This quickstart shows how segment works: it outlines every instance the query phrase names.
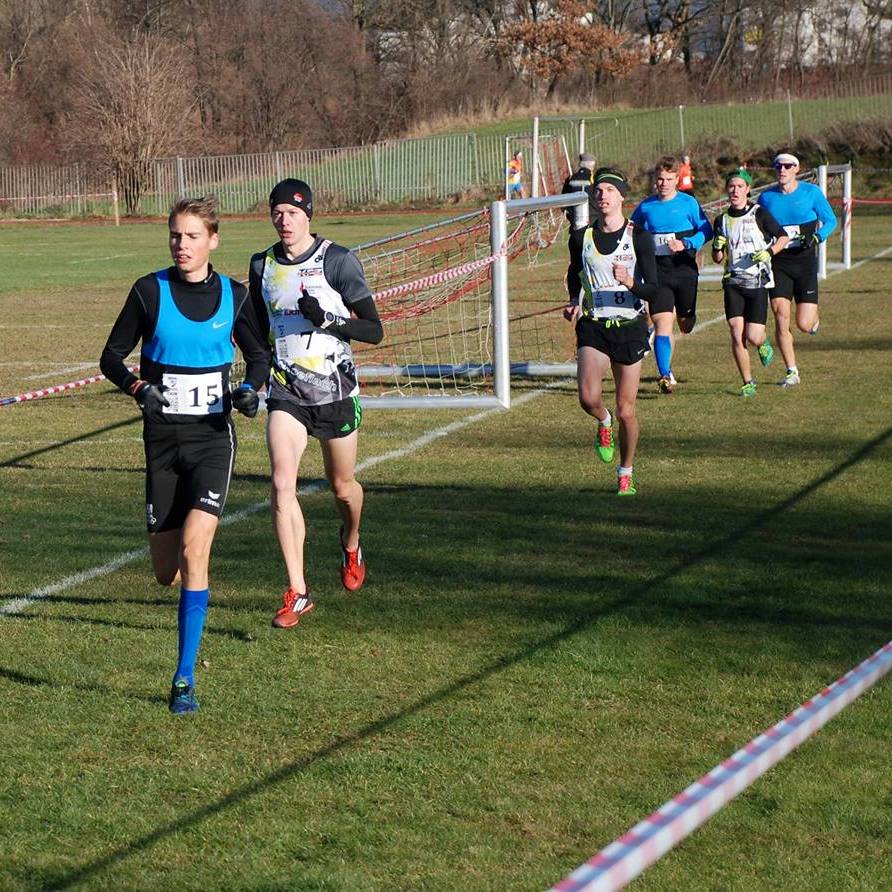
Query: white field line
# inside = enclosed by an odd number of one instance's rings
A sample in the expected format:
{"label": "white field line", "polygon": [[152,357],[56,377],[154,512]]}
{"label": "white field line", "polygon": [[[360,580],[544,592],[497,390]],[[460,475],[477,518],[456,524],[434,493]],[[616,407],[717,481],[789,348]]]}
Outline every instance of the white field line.
{"label": "white field line", "polygon": [[[20,613],[33,603],[64,591],[91,579],[106,575],[145,555],[149,549],[143,548],[120,554],[105,564],[65,578],[56,583],[37,589],[22,597],[0,607],[0,616]],[[403,447],[363,460],[357,464],[357,473],[384,462],[405,457],[437,439],[447,436],[488,417],[494,410],[484,410],[428,432]],[[247,507],[223,517],[220,524],[225,526],[245,518],[266,508],[269,502],[265,501]],[[561,380],[512,400],[512,407],[522,405],[553,388],[564,385],[565,381]],[[892,251],[892,245],[852,266],[853,270]],[[724,319],[723,314],[694,326],[692,334]],[[324,485],[320,482],[308,485],[302,492],[307,494],[318,491]]]}
{"label": "white field line", "polygon": [[[120,554],[103,564],[69,576],[58,581],[36,589],[21,597],[0,606],[0,616],[20,614],[34,603],[69,590],[83,583],[109,574],[148,554],[148,546],[143,547]],[[506,411],[501,409],[491,410],[481,411],[425,433],[402,447],[365,459],[357,464],[358,473],[382,463],[404,458],[438,439],[448,436],[487,418],[494,412]],[[268,499],[223,516],[220,526],[226,526],[244,519],[269,507]],[[556,387],[565,385],[565,381],[561,380],[525,394],[512,401],[512,407],[522,405]],[[319,492],[328,485],[323,481],[315,481],[300,489],[303,495]]]}
{"label": "white field line", "polygon": [[96,368],[97,364],[97,360],[92,360],[61,368],[55,368],[51,371],[27,376],[22,379],[26,381],[41,380],[54,377],[72,372],[79,372]]}
{"label": "white field line", "polygon": [[132,253],[125,253],[92,258],[69,260],[68,264],[78,264],[100,262],[109,260],[135,256],[135,254],[131,252]]}

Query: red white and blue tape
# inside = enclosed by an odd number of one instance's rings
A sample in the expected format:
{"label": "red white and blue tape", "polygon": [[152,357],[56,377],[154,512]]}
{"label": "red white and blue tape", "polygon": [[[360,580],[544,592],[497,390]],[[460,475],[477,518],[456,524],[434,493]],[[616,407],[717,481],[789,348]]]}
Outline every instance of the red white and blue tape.
{"label": "red white and blue tape", "polygon": [[684,839],[743,790],[810,736],[892,669],[892,640],[861,663],[680,793],[554,886],[550,892],[611,892],[622,888]]}
{"label": "red white and blue tape", "polygon": [[[78,389],[107,379],[104,375],[99,374],[90,377],[12,396],[0,398],[0,407],[33,401],[47,396],[64,392],[69,390]],[[139,367],[135,366],[128,369],[134,373],[138,372]]]}

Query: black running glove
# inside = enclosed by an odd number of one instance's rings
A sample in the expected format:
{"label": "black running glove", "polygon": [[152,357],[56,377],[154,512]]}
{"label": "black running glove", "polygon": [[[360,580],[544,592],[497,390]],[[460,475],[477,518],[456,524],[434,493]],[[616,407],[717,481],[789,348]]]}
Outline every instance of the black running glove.
{"label": "black running glove", "polygon": [[164,408],[171,405],[163,393],[167,389],[164,385],[156,386],[142,380],[138,380],[130,387],[130,392],[140,407],[145,417],[155,419],[162,417]]}
{"label": "black running glove", "polygon": [[258,411],[259,405],[259,396],[256,390],[248,383],[244,382],[235,390],[231,393],[232,406],[239,412],[249,418],[255,417]]}
{"label": "black running glove", "polygon": [[321,307],[317,298],[304,291],[302,296],[298,301],[298,308],[303,316],[311,322],[315,327],[321,327],[325,319],[325,314]]}

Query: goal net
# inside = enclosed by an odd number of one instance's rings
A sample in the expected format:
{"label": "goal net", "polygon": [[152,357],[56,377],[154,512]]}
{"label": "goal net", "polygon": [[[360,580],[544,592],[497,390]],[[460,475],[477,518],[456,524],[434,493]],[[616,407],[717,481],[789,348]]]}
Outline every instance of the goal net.
{"label": "goal net", "polygon": [[[494,240],[491,209],[465,214],[355,248],[364,268],[386,332],[381,345],[354,344],[354,353],[367,404],[382,405],[485,405],[495,400],[496,365],[500,360],[520,375],[540,362],[566,361],[573,351],[571,333],[545,319],[564,303],[557,264],[565,262],[563,244],[555,246],[566,220],[559,206],[533,210],[512,207],[525,202],[499,202],[506,211],[505,238]],[[517,285],[500,321],[493,304],[493,267],[500,263],[510,264]],[[496,357],[500,335],[504,334],[508,355]]]}

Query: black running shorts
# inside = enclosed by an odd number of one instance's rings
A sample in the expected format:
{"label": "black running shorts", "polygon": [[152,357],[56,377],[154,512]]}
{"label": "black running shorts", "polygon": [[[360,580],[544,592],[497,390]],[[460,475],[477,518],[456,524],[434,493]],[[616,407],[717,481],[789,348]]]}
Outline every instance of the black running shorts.
{"label": "black running shorts", "polygon": [[768,302],[768,291],[764,288],[749,289],[741,287],[731,283],[725,283],[723,287],[724,293],[724,304],[726,320],[735,317],[743,317],[746,323],[751,323],[765,325],[767,320]]}
{"label": "black running shorts", "polygon": [[292,416],[306,428],[309,435],[321,440],[335,439],[347,436],[360,427],[362,420],[362,409],[359,397],[351,397],[318,406],[305,406],[289,400],[276,398],[267,399],[268,412],[283,411]]}
{"label": "black running shorts", "polygon": [[679,318],[691,318],[696,315],[696,311],[699,277],[696,269],[692,270],[687,269],[668,271],[663,268],[658,268],[658,279],[660,287],[654,300],[650,302],[650,312],[651,316],[657,313],[670,312],[674,311]]}
{"label": "black running shorts", "polygon": [[611,361],[624,365],[633,365],[641,360],[649,351],[647,323],[644,316],[640,316],[633,320],[623,320],[623,324],[609,326],[603,321],[581,318],[576,323],[577,347],[591,347],[608,356]]}
{"label": "black running shorts", "polygon": [[229,416],[209,424],[201,422],[180,424],[144,424],[143,435],[146,460],[146,519],[148,532],[155,533],[181,528],[189,511],[195,509],[220,517],[227,498],[237,445],[234,426]]}
{"label": "black running shorts", "polygon": [[818,260],[814,251],[797,254],[788,254],[781,252],[772,259],[772,267],[775,283],[774,287],[769,290],[770,298],[778,298],[795,299],[797,303],[818,303]]}

